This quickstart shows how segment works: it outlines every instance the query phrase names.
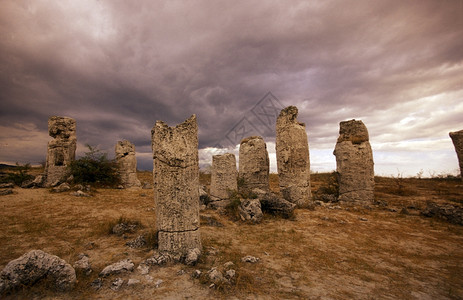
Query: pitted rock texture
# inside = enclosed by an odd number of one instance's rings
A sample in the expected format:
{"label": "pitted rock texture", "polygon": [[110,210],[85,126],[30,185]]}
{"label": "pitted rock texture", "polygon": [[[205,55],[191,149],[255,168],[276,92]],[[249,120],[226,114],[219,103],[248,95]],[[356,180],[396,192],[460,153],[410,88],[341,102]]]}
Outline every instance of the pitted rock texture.
{"label": "pitted rock texture", "polygon": [[67,117],[52,116],[48,121],[49,136],[55,138],[48,143],[47,157],[45,170],[46,176],[45,186],[48,187],[53,183],[57,181],[61,181],[68,173],[68,167],[71,161],[75,160],[76,142],[76,123],[74,119]]}
{"label": "pitted rock texture", "polygon": [[74,268],[65,261],[57,256],[46,253],[40,250],[33,250],[18,258],[9,262],[0,274],[0,294],[13,290],[22,286],[29,286],[34,284],[45,277],[51,279],[54,284],[54,288],[59,291],[67,291],[73,288],[76,282],[76,276]]}
{"label": "pitted rock texture", "polygon": [[450,132],[449,135],[451,138],[455,148],[457,155],[459,163],[461,178],[463,181],[463,130],[459,130],[461,131],[454,132]]}
{"label": "pitted rock texture", "polygon": [[295,204],[299,207],[307,206],[311,200],[310,181],[310,164],[308,140],[305,128],[305,124],[297,122],[298,109],[294,106],[290,106],[280,111],[276,124],[276,152],[280,191],[286,200]]}
{"label": "pitted rock texture", "polygon": [[214,155],[212,158],[212,162],[211,181],[210,192],[211,200],[214,201],[214,200],[218,201],[226,199],[229,199],[229,195],[230,191],[237,191],[237,174],[236,161],[235,154],[227,153],[222,155]]}
{"label": "pitted rock texture", "polygon": [[252,224],[257,224],[261,222],[263,217],[261,206],[259,199],[242,199],[239,208],[239,214],[242,221],[250,222]]}
{"label": "pitted rock texture", "polygon": [[239,179],[240,183],[239,188],[240,192],[245,191],[250,191],[255,188],[259,188],[269,192],[269,158],[266,145],[262,137],[258,136],[253,136],[243,139],[240,144],[239,155]]}
{"label": "pitted rock texture", "polygon": [[374,166],[372,150],[369,141],[368,132],[366,127],[362,121],[351,120],[340,122],[340,134],[333,154],[336,156],[337,169],[339,186],[339,201],[362,204],[370,203],[374,201]]}
{"label": "pitted rock texture", "polygon": [[198,129],[195,115],[192,115],[189,119],[175,127],[170,127],[162,121],[157,121],[152,130],[152,136],[154,192],[156,219],[156,229],[158,236],[158,249],[161,253],[165,252],[179,259],[187,255],[190,250],[195,248],[202,249],[201,245],[199,225],[200,221],[199,212],[199,175],[198,152]]}
{"label": "pitted rock texture", "polygon": [[135,154],[135,146],[127,140],[122,141],[118,141],[115,147],[115,156],[118,167],[118,171],[121,182],[122,185],[127,188],[130,187],[140,187],[141,184],[137,177],[137,162]]}

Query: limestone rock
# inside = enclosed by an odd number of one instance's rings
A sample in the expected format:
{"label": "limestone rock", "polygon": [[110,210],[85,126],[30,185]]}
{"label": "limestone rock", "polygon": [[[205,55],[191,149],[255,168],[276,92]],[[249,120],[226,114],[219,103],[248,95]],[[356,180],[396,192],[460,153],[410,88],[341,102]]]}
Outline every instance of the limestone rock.
{"label": "limestone rock", "polygon": [[461,131],[454,132],[450,132],[449,135],[451,138],[455,148],[457,155],[459,163],[461,178],[463,181],[463,130],[459,130]]}
{"label": "limestone rock", "polygon": [[420,213],[427,217],[436,217],[447,221],[454,224],[463,225],[463,207],[455,205],[449,204],[440,204],[428,201],[425,209]]}
{"label": "limestone rock", "polygon": [[139,235],[138,237],[131,241],[126,242],[126,246],[130,247],[131,248],[140,248],[144,247],[147,243],[145,238],[144,235]]}
{"label": "limestone rock", "polygon": [[221,282],[225,279],[224,278],[221,272],[214,267],[215,268],[211,268],[207,273],[208,279],[212,282],[216,284]]}
{"label": "limestone rock", "polygon": [[158,250],[179,258],[183,257],[191,250],[195,248],[201,249],[199,222],[199,174],[198,151],[198,129],[195,115],[192,115],[189,119],[173,128],[158,120],[152,130],[154,192],[156,219],[156,230],[158,234]]}
{"label": "limestone rock", "polygon": [[116,278],[111,284],[110,289],[114,291],[118,291],[122,286],[124,282],[125,281],[121,278]]}
{"label": "limestone rock", "polygon": [[306,207],[311,199],[310,182],[310,164],[308,140],[304,122],[300,124],[297,120],[298,110],[296,106],[290,106],[283,109],[280,113],[276,123],[276,152],[280,191],[285,199],[290,202],[294,203],[299,207]]}
{"label": "limestone rock", "polygon": [[199,259],[201,254],[201,253],[200,249],[196,248],[192,249],[191,249],[186,256],[185,260],[185,264],[188,265],[195,265]]}
{"label": "limestone rock", "polygon": [[67,183],[63,183],[58,186],[53,188],[52,191],[52,192],[59,193],[63,192],[68,191],[71,189],[70,185]]}
{"label": "limestone rock", "polygon": [[249,191],[255,188],[259,188],[268,191],[269,189],[269,158],[266,145],[262,137],[258,136],[254,136],[243,139],[240,144],[239,155],[239,179],[240,183],[239,190],[241,192]]}
{"label": "limestone rock", "polygon": [[110,265],[106,267],[100,272],[99,276],[104,277],[114,274],[116,274],[128,272],[132,272],[134,268],[134,266],[133,262],[129,259],[126,259]]}
{"label": "limestone rock", "polygon": [[137,177],[137,162],[135,154],[135,146],[127,140],[122,141],[118,141],[115,147],[115,156],[118,167],[118,171],[122,186],[126,188],[131,187],[140,187],[141,184]]}
{"label": "limestone rock", "polygon": [[256,257],[249,255],[246,256],[241,258],[241,260],[242,262],[257,263],[260,259]]}
{"label": "limestone rock", "polygon": [[23,286],[33,285],[41,279],[46,278],[51,279],[54,284],[55,289],[62,291],[67,291],[73,288],[76,282],[76,276],[74,268],[67,263],[62,259],[54,255],[51,255],[40,250],[33,250],[18,258],[9,262],[0,274],[0,294]]}
{"label": "limestone rock", "polygon": [[238,191],[237,182],[237,174],[235,154],[227,153],[222,155],[213,155],[212,160],[211,180],[210,193],[211,199],[213,202],[217,201],[224,200],[222,206],[226,206],[228,202],[230,191]]}
{"label": "limestone rock", "polygon": [[172,257],[167,253],[160,253],[156,251],[155,251],[151,257],[141,262],[140,265],[145,264],[143,265],[152,266],[158,266],[163,265],[172,260]]}
{"label": "limestone rock", "polygon": [[241,218],[243,221],[247,221],[254,224],[260,223],[262,220],[263,216],[261,208],[261,204],[259,200],[257,199],[243,199],[242,201],[241,199],[241,204],[239,207],[239,214]]}
{"label": "limestone rock", "polygon": [[88,256],[84,254],[80,254],[79,256],[79,260],[76,261],[73,266],[75,270],[82,270],[83,273],[88,276],[89,275],[92,273],[92,269],[90,264]]}
{"label": "limestone rock", "polygon": [[45,170],[46,176],[45,186],[48,187],[57,181],[62,181],[67,177],[69,164],[75,159],[76,143],[76,123],[74,119],[67,117],[52,116],[48,121],[49,136],[55,138],[48,143],[47,157]]}
{"label": "limestone rock", "polygon": [[339,186],[339,201],[355,204],[364,204],[373,202],[374,198],[374,166],[372,150],[369,141],[367,128],[362,121],[351,120],[349,121],[344,121],[340,123],[340,134],[333,154],[336,156],[337,169]]}
{"label": "limestone rock", "polygon": [[256,193],[261,204],[261,208],[263,212],[267,212],[276,215],[278,215],[284,218],[290,218],[294,216],[294,209],[296,208],[296,204],[288,201],[280,197],[273,193],[269,192],[263,192],[262,190],[254,189],[253,192]]}

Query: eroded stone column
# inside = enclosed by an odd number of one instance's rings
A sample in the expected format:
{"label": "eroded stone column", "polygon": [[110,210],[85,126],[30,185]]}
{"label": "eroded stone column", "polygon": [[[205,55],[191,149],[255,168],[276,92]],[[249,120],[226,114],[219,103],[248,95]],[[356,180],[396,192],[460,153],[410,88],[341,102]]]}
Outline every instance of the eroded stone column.
{"label": "eroded stone column", "polygon": [[339,186],[339,200],[352,203],[364,204],[374,201],[374,166],[372,150],[369,141],[369,136],[367,128],[362,121],[351,120],[340,122],[339,137],[333,154],[336,156],[337,169]]}
{"label": "eroded stone column", "polygon": [[449,135],[452,140],[453,143],[456,151],[459,163],[460,170],[462,181],[463,179],[463,130],[459,130],[461,131],[454,132],[450,132]]}
{"label": "eroded stone column", "polygon": [[269,191],[269,157],[265,142],[261,136],[253,136],[243,139],[240,144],[239,155],[239,182],[240,180],[239,189],[241,191],[252,191],[252,189],[257,188],[261,189],[265,191]]}
{"label": "eroded stone column", "polygon": [[135,146],[127,140],[122,141],[118,141],[115,147],[115,156],[118,166],[118,171],[121,183],[124,187],[137,187],[141,186],[141,184],[137,177],[137,162],[135,154]]}
{"label": "eroded stone column", "polygon": [[198,152],[198,129],[195,114],[188,119],[175,127],[170,127],[162,121],[157,121],[152,130],[152,136],[154,192],[156,219],[156,229],[158,236],[158,250],[171,255],[179,259],[195,248],[201,250],[201,245],[199,225],[199,175]]}
{"label": "eroded stone column", "polygon": [[214,155],[212,158],[211,183],[210,190],[210,194],[212,202],[211,204],[219,206],[225,206],[229,202],[230,192],[233,191],[237,191],[237,173],[235,154],[227,153],[222,155]]}
{"label": "eroded stone column", "polygon": [[276,129],[276,153],[280,191],[284,199],[295,204],[299,207],[303,207],[308,205],[311,199],[310,182],[310,164],[308,140],[305,128],[305,124],[297,122],[298,109],[294,106],[289,106],[282,110],[277,118]]}
{"label": "eroded stone column", "polygon": [[67,117],[51,116],[48,121],[49,136],[55,138],[48,143],[47,157],[45,170],[46,176],[45,186],[49,186],[65,179],[68,174],[68,167],[71,161],[75,160],[76,142],[76,123],[74,119]]}

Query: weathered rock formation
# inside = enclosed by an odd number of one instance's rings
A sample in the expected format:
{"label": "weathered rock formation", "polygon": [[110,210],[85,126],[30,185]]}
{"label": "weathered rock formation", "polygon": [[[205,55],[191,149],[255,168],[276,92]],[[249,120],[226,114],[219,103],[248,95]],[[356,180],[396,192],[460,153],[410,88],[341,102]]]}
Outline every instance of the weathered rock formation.
{"label": "weathered rock formation", "polygon": [[284,198],[290,202],[294,203],[299,207],[303,207],[308,205],[311,199],[310,182],[310,167],[309,150],[307,134],[305,128],[305,124],[297,122],[298,109],[294,106],[290,106],[280,111],[276,124],[276,152],[279,181],[280,190]]}
{"label": "weathered rock formation", "polygon": [[262,137],[258,136],[254,136],[243,139],[240,144],[239,155],[239,185],[238,187],[240,192],[246,191],[250,191],[255,188],[259,188],[268,191],[269,189],[269,158],[266,145]]}
{"label": "weathered rock formation", "polygon": [[240,206],[238,207],[241,220],[249,222],[253,224],[256,224],[261,222],[263,217],[261,206],[259,199],[242,199],[241,202]]}
{"label": "weathered rock formation", "polygon": [[9,262],[1,272],[0,275],[0,295],[6,292],[25,286],[30,286],[42,279],[47,278],[53,282],[55,290],[66,291],[72,289],[76,282],[76,276],[74,268],[62,259],[54,255],[51,255],[40,250],[33,250],[18,258]]}
{"label": "weathered rock formation", "polygon": [[158,120],[152,130],[152,145],[154,165],[153,173],[154,181],[154,192],[156,219],[156,229],[158,237],[158,250],[162,253],[166,253],[180,259],[184,258],[190,250],[196,248],[201,249],[200,231],[199,226],[200,221],[199,212],[199,172],[198,149],[198,129],[195,114],[189,119],[173,128]]}
{"label": "weathered rock formation", "polygon": [[127,140],[122,141],[118,141],[115,147],[115,155],[116,161],[118,165],[118,171],[121,183],[125,188],[132,187],[137,187],[141,186],[141,184],[137,177],[137,162],[135,154],[135,146]]}
{"label": "weathered rock formation", "polygon": [[337,169],[339,186],[339,201],[343,201],[352,203],[363,204],[374,201],[374,166],[372,150],[369,141],[369,135],[366,127],[362,121],[351,120],[340,122],[339,137],[333,154],[336,156]]}
{"label": "weathered rock formation", "polygon": [[48,123],[49,135],[54,138],[48,144],[48,150],[45,170],[46,176],[45,186],[51,186],[52,184],[62,180],[66,176],[68,171],[67,168],[71,161],[75,160],[76,142],[76,123],[74,119],[67,117],[62,117],[54,116],[49,118]]}
{"label": "weathered rock formation", "polygon": [[212,202],[211,204],[215,203],[220,206],[224,206],[228,203],[229,195],[231,191],[237,191],[237,173],[235,154],[227,153],[222,155],[214,155],[212,158],[211,183],[210,188],[210,195]]}
{"label": "weathered rock formation", "polygon": [[296,208],[296,204],[290,202],[282,198],[271,192],[266,192],[260,189],[253,189],[252,191],[257,197],[261,204],[261,209],[263,212],[270,213],[274,215],[278,215],[284,218],[292,218],[294,215],[294,209]]}
{"label": "weathered rock formation", "polygon": [[459,163],[460,170],[462,181],[463,179],[463,130],[459,130],[461,131],[454,132],[450,132],[449,135],[451,138],[455,148],[457,155]]}

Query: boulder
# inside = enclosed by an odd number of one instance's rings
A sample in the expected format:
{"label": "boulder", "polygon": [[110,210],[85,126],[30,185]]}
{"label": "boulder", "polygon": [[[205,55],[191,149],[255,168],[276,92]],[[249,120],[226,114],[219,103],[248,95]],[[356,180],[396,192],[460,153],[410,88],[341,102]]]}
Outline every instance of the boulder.
{"label": "boulder", "polygon": [[126,259],[110,265],[106,267],[100,272],[99,276],[104,277],[114,274],[124,273],[131,272],[134,270],[134,266],[133,262],[129,259]]}
{"label": "boulder", "polygon": [[239,212],[240,218],[244,221],[251,222],[249,223],[255,224],[259,223],[262,221],[263,215],[260,202],[259,199],[242,199],[239,208]]}

